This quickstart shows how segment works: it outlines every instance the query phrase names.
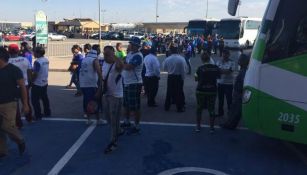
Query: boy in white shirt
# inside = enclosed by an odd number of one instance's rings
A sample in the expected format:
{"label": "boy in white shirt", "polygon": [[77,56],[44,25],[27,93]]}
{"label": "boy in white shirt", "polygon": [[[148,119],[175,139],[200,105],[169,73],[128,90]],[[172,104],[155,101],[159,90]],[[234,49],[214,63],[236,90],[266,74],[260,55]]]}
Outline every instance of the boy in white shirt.
{"label": "boy in white shirt", "polygon": [[[29,83],[31,80],[32,66],[28,59],[24,57],[18,56],[18,55],[20,51],[19,46],[16,44],[10,44],[8,48],[8,49],[10,56],[9,63],[10,63],[18,67],[22,72],[27,90],[28,98],[28,104],[29,102]],[[17,106],[16,121],[16,125],[18,128],[22,128],[23,124],[21,119],[21,115],[19,106],[19,102]],[[32,121],[32,116],[31,107],[29,106],[30,108],[30,112],[24,116],[28,122],[30,122]]]}

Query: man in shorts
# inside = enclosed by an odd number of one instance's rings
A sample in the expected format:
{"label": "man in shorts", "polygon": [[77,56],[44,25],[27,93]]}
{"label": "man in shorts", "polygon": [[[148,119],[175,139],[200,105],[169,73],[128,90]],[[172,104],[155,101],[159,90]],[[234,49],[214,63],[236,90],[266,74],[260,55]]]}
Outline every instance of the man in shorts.
{"label": "man in shorts", "polygon": [[138,37],[134,37],[130,40],[129,44],[131,49],[131,51],[127,56],[124,65],[124,69],[122,73],[124,86],[124,104],[125,112],[124,114],[126,118],[125,121],[122,126],[127,127],[131,126],[130,121],[129,122],[130,117],[135,117],[135,125],[129,129],[130,133],[139,133],[140,129],[139,125],[141,116],[140,109],[140,104],[141,102],[140,95],[141,97],[142,79],[143,57],[141,52],[139,50],[141,46],[141,41]]}
{"label": "man in shorts", "polygon": [[206,105],[208,109],[210,117],[210,133],[214,133],[215,109],[215,102],[217,94],[217,80],[220,76],[220,69],[215,65],[210,63],[210,56],[208,53],[204,52],[201,57],[203,64],[203,65],[198,68],[195,74],[195,79],[198,83],[196,91],[197,107],[197,119],[196,132],[200,132],[201,126],[201,124],[202,112]]}

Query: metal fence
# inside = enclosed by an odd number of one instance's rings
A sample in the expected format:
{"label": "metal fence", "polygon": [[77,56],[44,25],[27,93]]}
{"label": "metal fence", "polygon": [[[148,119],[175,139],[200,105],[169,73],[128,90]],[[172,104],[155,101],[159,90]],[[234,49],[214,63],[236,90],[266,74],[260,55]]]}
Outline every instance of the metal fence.
{"label": "metal fence", "polygon": [[[57,57],[57,58],[64,57],[71,57],[72,55],[71,49],[73,45],[79,45],[82,49],[84,45],[88,43],[92,45],[97,44],[98,44],[98,41],[92,40],[76,40],[74,41],[61,41],[49,42],[47,46],[46,52],[46,56],[50,57],[48,58]],[[123,43],[123,47],[127,47],[128,43],[127,41],[103,41],[102,46],[110,45],[115,46],[116,46],[116,43],[119,42]],[[8,45],[14,43],[19,44],[19,46],[21,42],[19,41],[15,41],[17,42],[2,42],[1,45]],[[32,46],[32,42],[29,42],[29,45]]]}
{"label": "metal fence", "polygon": [[[73,45],[77,44],[82,48],[88,42],[84,43],[85,42],[80,43],[72,42],[50,42],[52,43],[48,43],[47,51],[46,54],[49,58],[54,57],[68,57],[72,55],[71,49]],[[103,41],[102,46],[110,45],[115,47],[117,42],[119,42],[123,43],[123,46],[126,47],[127,47],[128,44],[127,41]],[[92,42],[88,44],[94,45],[95,44],[99,44],[96,42]]]}

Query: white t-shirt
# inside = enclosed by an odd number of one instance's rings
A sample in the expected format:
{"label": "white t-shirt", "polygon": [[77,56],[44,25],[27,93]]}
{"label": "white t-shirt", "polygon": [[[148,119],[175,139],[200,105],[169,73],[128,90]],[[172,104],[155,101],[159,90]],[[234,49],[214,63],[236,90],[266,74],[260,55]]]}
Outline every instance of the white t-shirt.
{"label": "white t-shirt", "polygon": [[[109,75],[107,83],[107,91],[105,95],[109,95],[114,97],[121,98],[123,97],[123,84],[121,74],[121,72],[119,72],[115,69],[116,65],[116,63],[115,62],[109,74]],[[104,62],[102,67],[103,75],[103,79],[105,80],[108,73],[112,64],[110,64],[106,62]]]}
{"label": "white t-shirt", "polygon": [[187,65],[185,60],[181,55],[177,54],[172,54],[172,55],[166,58],[163,64],[163,70],[167,71],[169,75],[181,75],[183,80],[185,77],[186,72],[187,68]]}
{"label": "white t-shirt", "polygon": [[34,66],[33,71],[37,73],[37,77],[34,82],[34,85],[43,87],[44,86],[48,85],[48,80],[49,66],[49,62],[47,58],[43,57],[40,57],[42,58],[38,58],[34,63]]}
{"label": "white t-shirt", "polygon": [[160,64],[158,59],[155,55],[151,54],[147,55],[144,59],[144,63],[146,68],[146,72],[145,76],[148,77],[154,76],[159,77],[160,77]]}
{"label": "white t-shirt", "polygon": [[[234,84],[234,76],[233,72],[231,74],[222,74],[220,79],[218,81],[219,84],[227,84],[229,85]],[[224,61],[222,60],[218,62],[217,65],[220,69],[228,70],[231,69],[233,71],[235,70],[235,66],[234,62],[230,60],[226,62],[222,62]]]}
{"label": "white t-shirt", "polygon": [[9,63],[10,63],[16,66],[22,71],[24,80],[25,82],[26,87],[28,84],[28,76],[27,71],[31,69],[32,68],[31,64],[27,58],[23,57],[17,57],[15,58],[11,58],[9,59]]}
{"label": "white t-shirt", "polygon": [[80,87],[83,88],[87,88],[92,87],[97,88],[98,77],[97,72],[94,67],[94,62],[97,58],[97,52],[92,50],[87,54],[87,56],[82,60],[81,67],[79,73],[79,77]]}
{"label": "white t-shirt", "polygon": [[141,84],[142,82],[142,77],[143,61],[143,57],[141,53],[140,52],[132,53],[131,52],[127,55],[126,59],[126,63],[134,66],[134,69],[130,70],[123,70],[122,75],[124,80],[124,84],[126,85],[135,84]]}

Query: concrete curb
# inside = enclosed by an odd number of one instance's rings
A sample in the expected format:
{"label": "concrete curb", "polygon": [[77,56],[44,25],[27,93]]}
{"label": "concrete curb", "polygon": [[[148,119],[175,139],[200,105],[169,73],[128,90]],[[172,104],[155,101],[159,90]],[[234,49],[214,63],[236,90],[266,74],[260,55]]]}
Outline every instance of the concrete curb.
{"label": "concrete curb", "polygon": [[68,70],[64,69],[49,69],[49,72],[70,72]]}

